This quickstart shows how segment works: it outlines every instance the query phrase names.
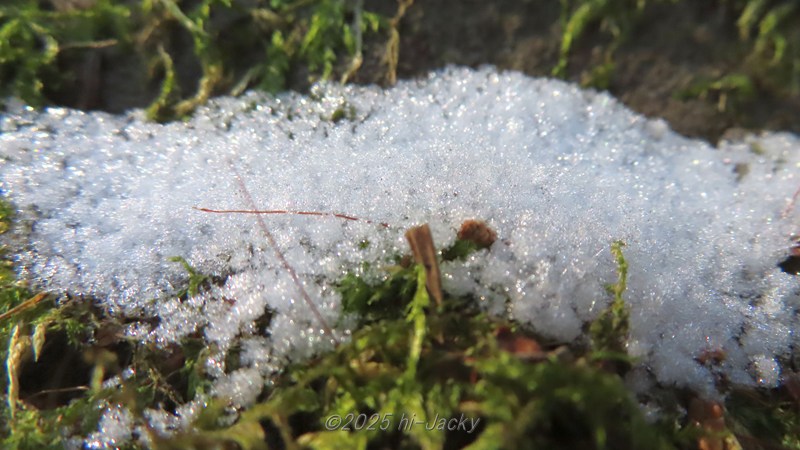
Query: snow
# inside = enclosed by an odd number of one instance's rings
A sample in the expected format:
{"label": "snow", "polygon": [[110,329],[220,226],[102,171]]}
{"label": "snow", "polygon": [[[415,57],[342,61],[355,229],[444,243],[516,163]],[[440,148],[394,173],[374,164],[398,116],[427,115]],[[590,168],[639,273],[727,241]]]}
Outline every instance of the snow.
{"label": "snow", "polygon": [[87,442],[84,448],[88,450],[96,450],[116,448],[130,441],[132,436],[133,418],[131,413],[121,405],[115,405],[107,408],[102,416],[98,427],[98,431],[94,432],[88,437]]}
{"label": "snow", "polygon": [[[205,213],[192,208],[251,209],[236,180],[239,172],[258,208],[338,212],[390,224],[390,228],[329,217],[282,215],[264,216],[267,226],[329,325],[337,322],[340,300],[332,285],[348,271],[361,271],[361,262],[373,262],[365,277],[381,277],[380,264],[407,250],[402,232],[415,224],[430,223],[438,247],[449,245],[463,219],[481,218],[498,231],[499,240],[489,250],[441,267],[447,292],[475,294],[488,311],[509,315],[560,342],[581,339],[581,328],[610,303],[603,286],[617,279],[610,243],[623,239],[630,268],[626,295],[633,321],[628,353],[642,359],[634,374],[714,394],[714,379],[721,374],[738,384],[774,386],[780,382],[780,360],[800,344],[800,281],[776,266],[788,255],[799,212],[789,204],[800,183],[800,137],[785,133],[765,133],[715,147],[674,134],[662,120],[651,120],[631,112],[607,94],[586,91],[561,81],[529,78],[520,74],[453,68],[390,88],[320,85],[308,96],[287,94],[274,98],[255,93],[212,101],[187,122],[162,125],[144,122],[140,111],[120,116],[52,108],[40,113],[18,105],[0,116],[0,192],[18,207],[22,225],[6,242],[16,253],[21,274],[42,289],[98,298],[117,316],[160,316],[160,325],[134,324],[127,332],[143,340],[166,346],[198,330],[220,351],[210,357],[206,368],[217,380],[215,395],[229,396],[240,406],[253,401],[266,377],[291,359],[302,358],[333,345],[273,252],[253,215]],[[200,272],[226,278],[226,282],[182,303],[173,296],[186,282],[186,273],[171,257],[182,256]],[[228,374],[223,355],[235,342],[241,346],[242,368]],[[714,370],[696,360],[704,352],[719,350],[727,356]],[[253,322],[269,310],[275,313],[266,337]],[[169,428],[165,415],[154,411],[155,428]],[[355,116],[331,121],[339,107]],[[345,322],[335,333],[342,340],[351,332]],[[116,431],[105,438],[113,440],[125,433]],[[640,378],[630,385],[650,386]]]}

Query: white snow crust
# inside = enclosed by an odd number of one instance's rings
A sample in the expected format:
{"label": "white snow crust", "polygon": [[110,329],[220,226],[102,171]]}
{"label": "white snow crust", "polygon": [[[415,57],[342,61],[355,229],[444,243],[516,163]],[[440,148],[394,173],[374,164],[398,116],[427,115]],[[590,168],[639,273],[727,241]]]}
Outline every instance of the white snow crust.
{"label": "white snow crust", "polygon": [[[160,317],[160,324],[131,326],[130,334],[164,346],[199,330],[221,350],[207,362],[217,380],[217,393],[246,406],[259,393],[264,379],[290,358],[300,358],[331,345],[266,241],[253,215],[209,214],[191,208],[250,209],[231,167],[240,172],[258,208],[339,212],[392,225],[388,227],[327,217],[276,215],[263,218],[329,324],[337,322],[340,301],[333,284],[349,271],[362,272],[362,261],[372,263],[365,277],[384,277],[377,261],[391,264],[391,256],[408,251],[402,232],[414,225],[430,222],[437,247],[450,245],[463,219],[485,219],[501,238],[488,250],[442,267],[445,289],[454,294],[474,293],[487,310],[512,317],[564,343],[580,338],[581,328],[611,302],[603,286],[617,279],[610,243],[623,239],[629,268],[627,298],[633,322],[628,352],[642,360],[634,375],[712,393],[719,375],[739,384],[774,386],[780,382],[781,360],[800,344],[800,281],[778,269],[799,229],[797,208],[788,207],[800,183],[800,137],[784,133],[768,133],[714,146],[675,134],[662,122],[633,113],[607,94],[586,91],[561,81],[529,78],[520,74],[454,68],[390,88],[320,85],[308,97],[290,93],[275,98],[255,93],[213,100],[188,122],[163,125],[144,122],[139,111],[123,117],[53,108],[40,113],[20,106],[0,115],[0,192],[18,207],[22,228],[5,242],[17,253],[21,274],[43,289],[100,298],[114,315]],[[173,294],[186,283],[186,272],[169,257],[182,256],[201,272],[227,278],[225,284],[181,303]],[[235,342],[242,344],[242,369],[227,374],[223,354]],[[714,370],[695,361],[704,351],[723,350],[728,357]],[[267,336],[260,334],[253,322],[268,309],[276,311]],[[158,428],[186,422],[154,412]],[[341,108],[354,116],[334,121],[334,112]],[[118,429],[105,437],[113,441],[126,434]],[[102,447],[103,432],[95,435],[93,445]],[[337,334],[345,339],[349,329],[341,324]],[[191,403],[184,408],[189,417],[198,406]],[[631,386],[651,384],[631,379]]]}

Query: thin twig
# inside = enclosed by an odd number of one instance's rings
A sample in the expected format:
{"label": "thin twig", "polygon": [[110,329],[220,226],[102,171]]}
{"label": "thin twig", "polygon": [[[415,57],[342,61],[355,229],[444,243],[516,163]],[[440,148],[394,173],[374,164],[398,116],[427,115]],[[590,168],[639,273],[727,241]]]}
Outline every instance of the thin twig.
{"label": "thin twig", "polygon": [[46,389],[32,394],[26,397],[25,400],[28,401],[33,398],[39,397],[45,395],[66,393],[78,391],[87,391],[91,389],[87,386],[75,386],[71,387],[59,388],[50,389]]}
{"label": "thin twig", "polygon": [[398,0],[398,6],[396,14],[389,21],[389,39],[386,45],[385,53],[383,58],[387,66],[386,80],[390,86],[396,84],[397,74],[397,67],[399,60],[400,37],[399,30],[399,23],[406,13],[406,10],[413,5],[414,0]]}
{"label": "thin twig", "polygon": [[[324,332],[328,334],[336,346],[340,343],[314,303],[305,289],[299,277],[284,255],[280,250],[277,243],[260,214],[256,214],[257,222],[269,244],[273,249],[277,257],[295,284],[304,300],[313,314],[320,323]],[[257,210],[256,205],[239,172],[236,168],[232,161],[228,161],[231,170],[234,174],[239,187],[253,211]],[[211,213],[216,211],[207,211]]]}

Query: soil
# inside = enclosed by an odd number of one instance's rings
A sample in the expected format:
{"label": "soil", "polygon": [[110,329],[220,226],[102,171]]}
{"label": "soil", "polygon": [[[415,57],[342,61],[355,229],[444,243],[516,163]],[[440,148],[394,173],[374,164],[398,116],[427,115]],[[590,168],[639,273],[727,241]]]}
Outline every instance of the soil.
{"label": "soil", "polygon": [[[800,133],[800,94],[788,96],[766,86],[755,85],[756,93],[750,99],[722,98],[712,92],[704,98],[680,96],[701,80],[715,80],[726,74],[741,72],[750,48],[741,42],[735,29],[736,15],[726,6],[728,2],[683,2],[678,6],[670,4],[650,4],[613,56],[615,67],[608,83],[609,92],[634,110],[647,116],[664,118],[678,133],[716,143],[721,137],[734,136],[745,130],[783,130]],[[493,65],[502,70],[517,70],[533,76],[549,76],[556,65],[561,41],[560,3],[553,0],[417,0],[407,11],[400,24],[400,56],[397,72],[399,79],[419,77],[448,65],[472,66]],[[87,109],[98,109],[117,113],[132,108],[146,107],[158,94],[158,77],[148,82],[148,69],[140,56],[111,49],[77,63],[85,69],[73,83],[49,95],[59,104]],[[569,81],[586,82],[592,70],[604,62],[611,34],[591,25],[586,33],[574,42],[566,75]],[[176,35],[171,41],[170,54],[177,55],[175,61],[182,93],[194,92],[200,73],[199,66],[193,58],[190,39]],[[385,35],[366,42],[364,64],[353,80],[359,83],[385,82]],[[366,4],[367,9],[392,17],[397,9],[397,0],[377,0]],[[300,69],[290,76],[290,88],[300,90],[308,87],[308,75]],[[66,66],[77,64],[74,60],[64,62]],[[245,59],[254,55],[241,55]]]}
{"label": "soil", "polygon": [[[761,130],[785,130],[800,133],[800,94],[788,97],[776,95],[757,85],[755,97],[742,104],[727,104],[723,111],[717,97],[681,99],[677,95],[702,79],[714,79],[738,69],[749,49],[741,43],[734,26],[736,18],[733,12],[714,2],[684,2],[682,7],[667,5],[649,6],[636,27],[614,54],[615,67],[608,91],[632,109],[647,116],[664,118],[676,132],[692,137],[702,138],[714,143],[722,136],[740,129]],[[561,43],[560,3],[550,0],[514,0],[496,1],[454,0],[419,0],[409,9],[400,27],[401,43],[398,75],[402,78],[421,76],[430,71],[452,64],[476,67],[487,64],[503,69],[520,71],[533,76],[549,76],[556,64]],[[593,68],[602,63],[610,34],[591,30],[575,42],[569,62],[567,80],[581,82]]]}

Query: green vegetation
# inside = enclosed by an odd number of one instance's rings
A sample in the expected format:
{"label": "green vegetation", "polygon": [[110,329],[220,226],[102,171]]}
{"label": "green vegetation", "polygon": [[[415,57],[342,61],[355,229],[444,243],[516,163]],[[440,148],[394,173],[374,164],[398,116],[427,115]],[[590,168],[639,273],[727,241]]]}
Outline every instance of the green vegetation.
{"label": "green vegetation", "polygon": [[[223,399],[213,400],[197,419],[194,430],[167,438],[145,429],[154,449],[271,448],[697,448],[776,448],[800,450],[800,374],[800,362],[788,362],[785,386],[771,390],[733,390],[724,405],[698,402],[694,393],[668,391],[655,402],[665,411],[659,422],[649,424],[621,381],[632,363],[626,352],[629,316],[625,297],[628,267],[619,241],[610,246],[617,268],[617,280],[609,285],[610,306],[586,327],[591,342],[566,346],[548,342],[531,329],[482,314],[470,298],[446,298],[441,306],[430,305],[423,270],[399,258],[377,283],[351,273],[337,283],[345,312],[357,316],[360,323],[349,342],[310,362],[289,367],[262,393],[254,407],[234,412]],[[35,106],[56,102],[59,94],[73,86],[94,57],[117,60],[130,53],[141,59],[140,69],[154,85],[148,97],[150,119],[164,121],[185,117],[214,94],[238,94],[251,87],[276,93],[295,80],[354,79],[364,62],[366,38],[380,40],[379,63],[389,84],[395,81],[399,54],[399,23],[413,1],[400,0],[393,18],[365,10],[363,1],[331,0],[64,1],[12,0],[0,4],[0,96],[12,94]],[[16,280],[10,256],[0,249],[0,355],[5,363],[0,383],[0,448],[15,450],[63,448],[64,436],[85,436],[95,430],[104,407],[119,404],[130,410],[136,422],[143,425],[145,408],[171,409],[210,391],[211,381],[202,364],[213,350],[205,345],[201,330],[169,349],[156,349],[124,338],[123,325],[85,299],[53,298]],[[710,98],[724,111],[757,96],[760,90],[793,95],[800,93],[800,4],[790,0],[719,0],[735,17],[731,22],[744,48],[740,65],[716,78],[700,79],[678,96]],[[561,0],[563,33],[555,75],[567,76],[570,56],[582,38],[595,30],[608,39],[599,65],[589,70],[582,83],[606,89],[614,79],[614,57],[629,39],[648,7],[686,7],[688,0]],[[443,260],[461,260],[489,245],[461,237],[440,253]],[[179,297],[196,295],[214,281],[176,256],[187,272],[187,282]],[[129,366],[134,369],[119,389],[103,388],[103,382]],[[445,432],[426,430],[441,425],[437,418],[464,418],[462,428]],[[0,234],[9,230],[14,208],[0,200]],[[352,105],[342,104],[329,119],[334,122],[352,118]],[[63,367],[68,364],[78,379],[64,379]],[[269,312],[257,321],[260,329],[269,326]],[[226,368],[237,368],[235,347]],[[725,355],[713,355],[710,364],[718,364]],[[91,85],[79,92],[91,97]]]}
{"label": "green vegetation", "polygon": [[181,298],[192,297],[198,294],[202,285],[210,281],[210,277],[204,274],[200,273],[195,269],[182,257],[176,256],[169,259],[172,262],[177,262],[181,264],[189,276],[187,288],[178,292],[176,296]]}
{"label": "green vegetation", "polygon": [[[152,120],[166,121],[185,117],[215,94],[238,94],[250,88],[275,92],[291,87],[303,87],[312,80],[335,78],[344,82],[358,77],[363,64],[368,72],[362,79],[395,83],[400,48],[399,24],[414,1],[399,0],[393,17],[364,9],[378,6],[358,0],[200,0],[191,2],[175,0],[11,0],[0,5],[0,96],[15,95],[34,106],[52,103],[94,108],[106,74],[100,66],[119,65],[130,67],[130,73],[113,82],[130,84]],[[702,76],[673,94],[682,99],[699,97],[716,103],[721,112],[739,108],[762,92],[779,97],[800,94],[800,6],[794,0],[718,0],[712,5],[718,15],[724,15],[725,27],[741,41],[728,67]],[[577,45],[590,37],[599,44],[593,67],[586,68],[580,77],[582,85],[605,89],[612,85],[616,66],[615,57],[639,30],[643,19],[665,8],[691,8],[691,0],[561,0],[561,42],[552,75],[568,77],[571,57]]]}
{"label": "green vegetation", "polygon": [[558,63],[552,72],[554,76],[562,77],[566,75],[569,55],[574,43],[584,34],[591,25],[598,24],[600,29],[611,34],[612,40],[605,52],[603,64],[595,69],[595,74],[587,84],[599,88],[607,88],[613,68],[613,55],[617,48],[623,43],[635,24],[637,19],[647,4],[646,0],[561,0],[561,22],[563,31]]}
{"label": "green vegetation", "polygon": [[61,11],[43,9],[37,0],[12,0],[0,6],[0,95],[6,96],[13,93],[32,105],[39,106],[45,102],[45,91],[57,88],[61,81],[58,65],[59,58],[74,58],[76,53],[94,51],[103,47],[126,44],[130,32],[126,24],[131,11],[123,6],[115,5],[109,0],[97,0],[92,8],[86,10],[73,8]]}
{"label": "green vegetation", "polygon": [[[727,108],[729,98],[734,97],[735,101],[744,101],[752,97],[755,86],[778,95],[800,95],[800,4],[792,0],[720,0],[718,6],[731,11],[735,18],[729,26],[737,31],[742,44],[739,67],[712,80],[697,80],[696,85],[675,95],[685,97],[715,95],[721,112]],[[667,5],[676,8],[687,8],[690,0],[561,0],[562,20],[562,37],[558,63],[552,71],[554,76],[566,77],[570,54],[575,44],[584,35],[593,30],[609,35],[610,39],[603,52],[603,62],[591,69],[581,80],[584,85],[605,89],[609,87],[613,76],[615,54],[635,30],[647,9]]]}
{"label": "green vegetation", "polygon": [[479,250],[478,246],[474,241],[463,239],[458,239],[449,247],[442,250],[442,258],[446,261],[463,260],[476,251]]}
{"label": "green vegetation", "polygon": [[732,73],[715,80],[703,79],[698,79],[686,90],[676,93],[676,97],[683,99],[692,98],[698,98],[705,99],[712,96],[717,97],[717,109],[722,112],[754,98],[755,94],[755,89],[752,78],[747,75],[739,73]]}
{"label": "green vegetation", "polygon": [[744,41],[752,44],[752,48],[747,58],[746,67],[751,70],[749,75],[779,92],[785,91],[795,95],[800,94],[800,5],[795,1],[740,0],[734,2],[735,6],[741,13],[737,22],[740,38]]}
{"label": "green vegetation", "polygon": [[[190,3],[171,0],[114,1],[110,0],[89,0],[82,2],[52,1],[58,8],[48,8],[46,3],[36,0],[16,0],[0,8],[0,96],[16,95],[29,104],[39,106],[49,101],[51,95],[76,82],[77,74],[91,67],[86,61],[102,56],[119,60],[132,51],[144,62],[137,70],[148,68],[149,77],[159,83],[160,87],[147,110],[150,118],[161,121],[184,117],[214,94],[239,93],[250,86],[273,92],[285,89],[292,74],[307,72],[309,80],[329,78],[338,72],[351,77],[360,66],[363,32],[375,34],[394,26],[389,19],[363,9],[361,3],[342,0],[279,0],[246,2],[242,0],[204,0]],[[199,80],[193,94],[182,93],[180,79],[193,77],[194,66],[199,66]],[[90,97],[99,86],[84,86],[82,95]]]}
{"label": "green vegetation", "polygon": [[[25,385],[34,375],[24,369],[40,360],[49,336],[56,334],[70,346],[76,348],[85,342],[96,322],[90,319],[87,306],[74,303],[57,306],[45,292],[35,295],[23,284],[17,282],[12,266],[4,249],[0,249],[0,342],[0,355],[5,363],[0,385],[4,394],[0,410],[0,447],[11,449],[39,449],[62,448],[62,430],[70,430],[74,433],[90,433],[96,426],[100,411],[96,406],[97,388],[81,396],[68,405],[44,410],[35,406],[33,401],[21,398],[21,393],[28,390]],[[11,221],[12,208],[0,198],[0,233],[7,232]],[[102,378],[102,365],[98,365],[97,374]],[[81,387],[73,392],[85,392]]]}
{"label": "green vegetation", "polygon": [[787,449],[800,449],[800,377],[797,373],[787,379],[783,390],[753,392],[738,390],[731,394],[725,405],[729,413],[726,418],[730,424],[729,429],[737,435],[745,448],[767,448],[773,443]]}
{"label": "green vegetation", "polygon": [[[647,420],[623,383],[620,366],[609,365],[609,361],[628,360],[623,347],[627,337],[627,307],[623,298],[628,277],[622,242],[613,242],[610,249],[617,265],[617,281],[607,285],[612,304],[589,325],[592,346],[552,344],[525,327],[483,314],[472,299],[446,297],[441,307],[432,306],[426,287],[426,272],[422,266],[403,264],[388,268],[383,280],[372,282],[350,273],[339,282],[345,312],[359,316],[360,324],[348,342],[312,361],[291,365],[265,388],[254,406],[234,413],[225,399],[213,399],[197,418],[193,429],[166,438],[145,427],[153,449],[166,449],[381,448],[507,448],[686,449],[723,442],[734,445],[743,440],[800,449],[798,400],[778,390],[732,395],[724,420],[693,412],[686,419],[666,414],[655,424]],[[57,306],[44,294],[35,296],[14,284],[10,271],[3,272],[0,339],[9,344],[3,352],[8,374],[0,383],[5,393],[0,412],[4,418],[0,434],[0,446],[12,450],[61,448],[64,435],[85,436],[95,430],[104,407],[120,404],[131,412],[136,423],[145,424],[144,409],[159,406],[168,410],[210,391],[211,382],[202,364],[213,350],[204,345],[201,331],[168,349],[151,348],[122,338],[122,326],[85,302],[62,299]],[[34,375],[41,365],[29,353],[49,357],[45,343],[62,339],[69,352],[82,356],[83,385],[50,384]],[[207,278],[176,257],[188,272],[186,292],[205,289]],[[134,369],[119,389],[105,389],[102,382],[126,367]],[[680,395],[667,395],[659,402],[665,411],[677,410],[683,402]],[[717,404],[692,400],[690,411],[720,408]],[[43,402],[42,397],[60,392],[73,394]],[[239,367],[232,349],[228,369]],[[139,449],[141,445],[129,442],[123,449]],[[7,225],[9,208],[5,204],[3,218]],[[464,246],[457,243],[443,254]]]}
{"label": "green vegetation", "polygon": [[[537,346],[536,341],[521,331],[511,331],[511,324],[493,320],[476,311],[468,300],[450,299],[439,312],[426,311],[430,302],[425,289],[425,272],[418,265],[408,271],[415,274],[417,288],[392,300],[405,306],[405,316],[379,320],[364,325],[348,343],[310,365],[291,367],[264,400],[241,414],[234,426],[219,428],[220,407],[209,409],[200,431],[160,441],[158,448],[217,448],[234,441],[243,449],[270,449],[264,441],[273,441],[276,448],[427,448],[532,448],[671,448],[672,444],[658,426],[647,424],[618,377],[602,371],[583,358],[571,360],[565,353],[544,347],[537,355],[523,349],[518,341]],[[378,297],[388,290],[377,284],[371,294]],[[436,427],[450,427],[454,430],[436,431]]]}
{"label": "green vegetation", "polygon": [[623,255],[622,250],[625,244],[621,241],[615,241],[611,247],[611,251],[617,263],[618,269],[618,279],[616,283],[607,286],[608,292],[614,296],[611,305],[605,310],[600,315],[591,325],[589,329],[593,348],[600,352],[616,352],[624,355],[629,332],[629,313],[628,308],[623,298],[623,294],[626,289],[628,264]]}

